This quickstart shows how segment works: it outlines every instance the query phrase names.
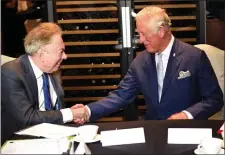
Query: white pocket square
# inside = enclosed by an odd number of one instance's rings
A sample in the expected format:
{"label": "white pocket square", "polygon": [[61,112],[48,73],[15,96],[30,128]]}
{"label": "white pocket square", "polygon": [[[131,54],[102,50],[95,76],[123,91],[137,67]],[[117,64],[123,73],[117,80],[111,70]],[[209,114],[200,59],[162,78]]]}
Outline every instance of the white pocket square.
{"label": "white pocket square", "polygon": [[180,70],[179,75],[178,79],[181,79],[191,76],[191,74],[189,70],[188,69],[185,73],[185,71],[181,71]]}

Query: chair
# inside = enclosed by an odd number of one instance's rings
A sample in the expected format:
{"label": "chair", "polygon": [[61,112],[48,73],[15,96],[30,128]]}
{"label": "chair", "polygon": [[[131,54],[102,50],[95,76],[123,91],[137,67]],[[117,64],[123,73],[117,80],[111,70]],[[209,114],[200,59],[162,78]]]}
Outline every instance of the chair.
{"label": "chair", "polygon": [[7,62],[14,60],[15,58],[4,55],[1,55],[1,65],[2,65]]}
{"label": "chair", "polygon": [[[224,95],[224,53],[225,51],[222,50],[218,48],[211,45],[205,44],[199,44],[194,46],[202,50],[204,50],[209,59],[214,70],[218,81],[221,89],[222,89]],[[209,118],[210,119],[215,119],[224,120],[224,106],[221,111],[217,112],[216,114]],[[224,100],[225,102],[225,99]]]}

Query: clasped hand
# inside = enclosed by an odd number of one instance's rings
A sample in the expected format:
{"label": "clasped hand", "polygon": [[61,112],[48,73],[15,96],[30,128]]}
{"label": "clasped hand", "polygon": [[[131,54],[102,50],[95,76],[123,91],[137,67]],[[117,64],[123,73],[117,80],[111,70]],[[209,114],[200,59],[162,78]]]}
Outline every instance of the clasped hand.
{"label": "clasped hand", "polygon": [[73,120],[75,123],[82,124],[88,121],[90,116],[89,117],[89,113],[87,107],[86,107],[82,104],[77,104],[75,105],[70,108],[73,114]]}

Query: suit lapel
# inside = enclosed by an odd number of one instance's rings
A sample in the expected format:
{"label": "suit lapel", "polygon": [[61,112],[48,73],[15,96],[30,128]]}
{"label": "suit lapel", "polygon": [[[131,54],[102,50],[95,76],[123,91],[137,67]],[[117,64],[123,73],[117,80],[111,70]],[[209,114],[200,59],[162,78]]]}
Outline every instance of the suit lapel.
{"label": "suit lapel", "polygon": [[158,87],[157,76],[155,60],[155,54],[150,53],[150,54],[147,55],[146,64],[146,69],[148,76],[147,80],[149,80],[145,83],[149,83],[149,87],[148,85],[147,87],[151,88],[149,89],[150,93],[146,93],[151,95],[151,98],[153,102],[153,104],[157,104],[158,102]]}
{"label": "suit lapel", "polygon": [[182,61],[183,57],[182,53],[182,49],[179,45],[179,42],[176,38],[172,47],[172,48],[169,59],[167,67],[165,76],[163,85],[162,98],[170,84],[171,80],[174,78],[174,74],[175,74],[179,66],[181,61]]}
{"label": "suit lapel", "polygon": [[64,103],[62,101],[63,99],[61,97],[63,93],[63,91],[60,85],[60,88],[59,85],[61,82],[56,79],[58,78],[56,74],[58,73],[53,73],[55,74],[50,74],[50,78],[54,89],[56,93],[58,102],[60,106],[59,107],[60,109],[65,107]]}
{"label": "suit lapel", "polygon": [[[34,97],[36,103],[39,103],[38,96],[38,92],[37,81],[34,73],[28,58],[28,55],[23,55],[21,59],[21,62],[25,73],[25,77],[27,82],[30,87],[30,89]],[[38,107],[39,104],[34,105]]]}

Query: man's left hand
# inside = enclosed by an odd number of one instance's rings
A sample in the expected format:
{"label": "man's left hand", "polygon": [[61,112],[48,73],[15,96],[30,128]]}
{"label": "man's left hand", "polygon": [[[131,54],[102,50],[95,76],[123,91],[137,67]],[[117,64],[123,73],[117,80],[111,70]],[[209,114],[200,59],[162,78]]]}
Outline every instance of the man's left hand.
{"label": "man's left hand", "polygon": [[179,112],[179,113],[174,114],[170,116],[167,120],[171,120],[182,119],[188,119],[187,115],[183,112]]}

